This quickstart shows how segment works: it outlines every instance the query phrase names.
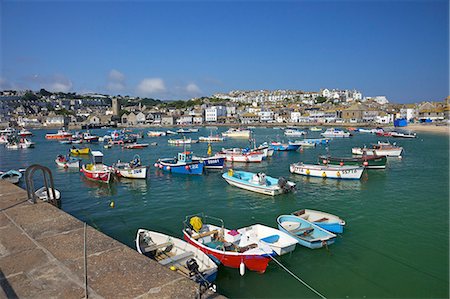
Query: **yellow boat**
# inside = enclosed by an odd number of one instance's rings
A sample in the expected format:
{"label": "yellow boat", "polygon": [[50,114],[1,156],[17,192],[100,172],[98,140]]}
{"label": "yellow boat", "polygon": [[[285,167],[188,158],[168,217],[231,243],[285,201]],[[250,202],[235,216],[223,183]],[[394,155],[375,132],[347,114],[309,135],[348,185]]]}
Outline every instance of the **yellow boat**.
{"label": "yellow boat", "polygon": [[81,148],[77,149],[71,149],[70,151],[72,156],[73,155],[86,155],[90,153],[90,148]]}

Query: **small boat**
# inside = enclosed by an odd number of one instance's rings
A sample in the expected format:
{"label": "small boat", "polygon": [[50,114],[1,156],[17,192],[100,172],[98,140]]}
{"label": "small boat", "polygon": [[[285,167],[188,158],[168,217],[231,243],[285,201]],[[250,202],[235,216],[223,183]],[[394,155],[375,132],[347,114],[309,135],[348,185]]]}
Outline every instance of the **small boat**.
{"label": "small boat", "polygon": [[83,141],[89,143],[98,142],[99,140],[99,136],[91,135],[90,132],[86,132],[82,134],[83,138]]}
{"label": "small boat", "polygon": [[392,133],[391,131],[391,137],[400,138],[417,138],[416,133],[405,133],[393,131]]}
{"label": "small boat", "polygon": [[151,142],[150,145],[152,146],[156,146],[159,144],[156,142]]}
{"label": "small boat", "polygon": [[195,133],[199,132],[199,129],[198,128],[190,128],[188,129],[191,133]]}
{"label": "small boat", "polygon": [[299,140],[295,141],[289,141],[288,143],[291,145],[299,145],[301,147],[316,147],[317,143],[311,142],[304,140]]}
{"label": "small boat", "polygon": [[74,158],[67,155],[67,156],[62,155],[58,155],[55,160],[55,162],[57,165],[57,166],[65,168],[79,168],[80,166],[80,159]]}
{"label": "small boat", "polygon": [[290,165],[290,172],[293,173],[307,176],[338,179],[352,179],[359,180],[361,177],[365,167],[353,166],[327,165],[304,164],[302,163],[295,163]]}
{"label": "small boat", "polygon": [[385,137],[390,137],[392,136],[392,132],[390,131],[380,131],[376,132],[377,137],[378,136]]}
{"label": "small boat", "polygon": [[50,199],[52,199],[59,200],[61,195],[60,193],[61,192],[56,189],[49,188],[47,193],[47,188],[44,186],[35,191],[35,195],[41,200],[43,201],[47,201]]}
{"label": "small boat", "polygon": [[99,182],[106,183],[110,183],[112,176],[112,172],[113,174],[112,168],[108,166],[103,164],[103,154],[99,151],[91,151],[91,164],[82,165],[81,171],[87,179]]}
{"label": "small boat", "polygon": [[296,144],[285,143],[277,142],[272,142],[271,144],[272,148],[276,151],[295,151],[299,149],[300,147],[300,145]]}
{"label": "small boat", "polygon": [[330,232],[335,233],[342,233],[345,225],[345,221],[338,217],[338,216],[320,211],[308,209],[304,209],[293,212],[292,215],[299,217],[308,221]]}
{"label": "small boat", "polygon": [[307,134],[305,133],[307,132],[296,130],[298,129],[287,129],[284,131],[284,135],[286,136],[293,137],[300,137]]}
{"label": "small boat", "polygon": [[142,166],[140,157],[139,155],[135,155],[133,159],[133,160],[128,163],[119,161],[112,166],[118,176],[121,177],[133,179],[146,179],[147,177],[147,166]]}
{"label": "small boat", "polygon": [[0,144],[4,144],[8,143],[8,136],[6,135],[1,134],[0,137]]}
{"label": "small boat", "polygon": [[72,139],[71,142],[73,144],[79,144],[83,143],[83,139]]}
{"label": "small boat", "polygon": [[76,156],[79,155],[88,155],[90,152],[90,148],[76,148],[74,147],[70,149],[71,156],[72,155]]}
{"label": "small boat", "polygon": [[267,142],[265,142],[263,143],[257,147],[256,147],[252,150],[256,151],[263,152],[263,153],[265,157],[263,158],[272,157],[274,152],[274,148],[273,147],[268,145]]}
{"label": "small boat", "polygon": [[128,144],[123,146],[123,148],[128,149],[141,149],[149,146],[149,144],[145,143],[137,144],[139,143],[135,143],[133,144]]}
{"label": "small boat", "polygon": [[0,134],[4,134],[11,135],[15,133],[17,131],[14,128],[8,127],[4,129],[2,129],[0,130]]}
{"label": "small boat", "polygon": [[14,184],[18,184],[18,183],[22,177],[22,173],[18,171],[14,170],[8,170],[10,171],[2,172],[0,174],[0,180],[8,181],[9,182]]}
{"label": "small boat", "polygon": [[167,135],[177,135],[178,133],[174,131],[167,130],[167,132],[166,130]]}
{"label": "small boat", "polygon": [[205,157],[201,157],[193,156],[192,160],[194,161],[198,161],[203,163],[205,169],[223,169],[225,162],[225,157],[218,155],[213,155],[215,156]]}
{"label": "small boat", "polygon": [[282,231],[287,233],[297,239],[299,244],[306,247],[313,249],[319,248],[330,245],[334,243],[336,238],[336,235],[306,220],[301,218],[294,215],[282,215],[277,218],[278,228]]}
{"label": "small boat", "polygon": [[158,131],[148,131],[147,134],[147,136],[151,137],[155,137],[166,136],[166,132]]}
{"label": "small boat", "polygon": [[226,137],[235,138],[250,138],[251,131],[246,129],[232,128],[231,128],[225,132],[222,133],[222,136]]}
{"label": "small boat", "polygon": [[303,139],[304,142],[311,143],[315,143],[317,145],[325,145],[329,143],[330,139],[328,138],[319,138],[315,139]]}
{"label": "small boat", "polygon": [[236,148],[229,150],[222,150],[222,152],[218,154],[225,157],[226,161],[233,162],[254,163],[261,163],[265,156],[263,152],[255,151],[242,151],[242,149]]}
{"label": "small boat", "polygon": [[191,128],[186,129],[180,128],[182,129],[178,129],[176,132],[179,134],[194,133],[198,132],[200,130]]}
{"label": "small boat", "polygon": [[322,128],[318,127],[312,127],[308,129],[311,131],[322,131]]}
{"label": "small boat", "polygon": [[181,152],[183,153],[178,153],[178,157],[174,158],[168,158],[160,159],[156,162],[154,166],[159,169],[173,173],[186,174],[199,175],[203,175],[204,163],[200,161],[192,161],[192,153],[187,151]]}
{"label": "small boat", "polygon": [[[245,272],[245,268],[262,273],[264,273],[272,257],[276,254],[268,244],[254,238],[247,237],[245,229],[239,230],[233,230],[224,228],[224,223],[222,219],[209,216],[199,215],[193,215],[185,217],[183,233],[184,240],[191,244],[210,256],[212,256],[226,267],[238,268],[242,276]],[[218,223],[218,225],[208,223],[213,221]]]}
{"label": "small boat", "polygon": [[72,144],[73,142],[73,141],[69,139],[67,140],[60,140],[59,143],[62,144]]}
{"label": "small boat", "polygon": [[359,148],[352,148],[352,154],[357,155],[375,155],[393,157],[401,157],[402,151],[403,153],[403,148],[387,143],[380,143],[376,144],[373,144],[371,148],[365,148],[367,147]]}
{"label": "small boat", "polygon": [[34,134],[28,130],[27,131],[24,127],[23,129],[21,129],[18,133],[19,136],[24,137],[31,136]]}
{"label": "small boat", "polygon": [[222,177],[226,180],[228,184],[247,190],[267,195],[273,196],[285,193],[292,192],[295,188],[296,184],[285,179],[281,177],[278,179],[268,176],[263,173],[255,173],[243,171],[234,171],[233,169],[229,169],[228,172],[223,174]]}
{"label": "small boat", "polygon": [[198,248],[180,239],[157,232],[144,229],[138,229],[135,244],[138,252],[157,261],[164,266],[173,269],[183,276],[187,277],[200,284],[211,283],[216,280],[218,269],[217,264],[206,254]]}
{"label": "small boat", "polygon": [[68,139],[72,138],[72,133],[68,132],[64,129],[60,129],[62,130],[58,130],[57,133],[51,134],[50,133],[45,135],[45,138],[48,139]]}
{"label": "small boat", "polygon": [[198,143],[198,140],[193,140],[190,138],[186,139],[169,139],[168,142],[169,144],[178,145],[190,144],[194,143]]}
{"label": "small boat", "polygon": [[340,165],[342,166],[347,165],[358,166],[362,166],[368,169],[385,169],[386,167],[387,157],[385,156],[368,155],[364,155],[359,157],[341,157],[323,156],[319,156],[319,163],[326,165]]}
{"label": "small boat", "polygon": [[221,142],[225,140],[225,137],[223,137],[216,135],[217,136],[212,136],[202,137],[204,136],[199,137],[199,142]]}
{"label": "small boat", "polygon": [[348,137],[353,136],[348,132],[346,132],[340,129],[334,128],[330,128],[325,131],[326,132],[321,133],[322,136],[328,138],[337,138]]}

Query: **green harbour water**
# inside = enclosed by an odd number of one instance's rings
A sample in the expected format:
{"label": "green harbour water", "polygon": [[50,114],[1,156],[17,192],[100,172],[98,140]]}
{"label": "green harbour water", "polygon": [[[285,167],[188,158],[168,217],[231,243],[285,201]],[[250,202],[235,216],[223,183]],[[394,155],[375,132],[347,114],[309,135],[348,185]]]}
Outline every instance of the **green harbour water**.
{"label": "green harbour water", "polygon": [[[270,197],[229,186],[221,177],[221,171],[210,171],[204,176],[172,175],[152,167],[157,158],[172,157],[184,147],[167,145],[168,137],[146,138],[140,141],[147,143],[157,141],[158,145],[139,150],[126,150],[117,146],[110,149],[104,149],[101,143],[88,146],[100,150],[105,154],[105,164],[110,165],[117,160],[130,161],[136,153],[140,155],[143,163],[150,166],[147,181],[123,179],[108,186],[88,181],[77,171],[58,169],[54,161],[56,155],[68,153],[71,146],[45,140],[45,134],[53,130],[35,130],[32,139],[37,144],[35,149],[9,150],[0,145],[0,170],[24,168],[37,162],[52,169],[56,187],[62,193],[62,209],[79,219],[133,248],[135,235],[138,228],[155,230],[181,238],[184,216],[200,212],[223,219],[227,228],[237,228],[257,223],[276,227],[276,217],[303,208],[322,210],[339,216],[348,222],[344,232],[330,248],[312,250],[298,245],[294,252],[276,259],[327,298],[449,298],[449,136],[420,132],[417,139],[391,139],[405,149],[402,159],[389,158],[386,170],[366,170],[361,181],[346,181],[298,176],[289,173],[289,164],[300,161],[316,163],[319,155],[327,153],[324,145],[297,152],[275,152],[273,157],[259,164],[234,164],[232,168],[265,173],[274,177],[282,176],[297,183],[297,193]],[[241,277],[238,269],[220,267],[217,282],[218,292],[231,298],[318,298],[313,293],[272,261],[264,274],[248,271]],[[331,140],[328,153],[338,156],[351,156],[351,148],[386,140],[370,134],[355,133],[353,137]],[[287,140],[282,131],[269,128],[256,128],[254,132],[258,144],[266,141]],[[213,143],[213,150],[217,151],[224,147],[248,147],[248,139],[229,139],[222,143]],[[207,144],[199,143],[187,147],[197,155],[206,155]],[[199,133],[189,134],[193,139],[210,134],[210,129],[201,128]],[[107,130],[91,130],[93,134],[103,136]],[[320,132],[310,132],[306,138],[318,138]],[[227,128],[220,128],[212,133],[224,132]],[[115,204],[114,208],[109,207],[112,200]]]}

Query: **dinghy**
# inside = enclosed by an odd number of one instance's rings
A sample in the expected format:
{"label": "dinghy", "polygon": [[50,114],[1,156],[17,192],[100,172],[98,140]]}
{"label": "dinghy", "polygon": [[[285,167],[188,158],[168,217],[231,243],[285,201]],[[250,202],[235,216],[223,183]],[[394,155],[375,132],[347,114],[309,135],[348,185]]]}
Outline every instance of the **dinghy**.
{"label": "dinghy", "polygon": [[[232,230],[224,228],[224,223],[222,219],[203,215],[193,215],[185,217],[183,235],[185,240],[205,253],[213,256],[225,266],[240,269],[241,276],[245,273],[245,268],[262,273],[264,273],[272,256],[276,254],[268,244],[260,240],[252,239],[238,230]],[[213,221],[218,223],[218,225],[212,224]]]}
{"label": "dinghy", "polygon": [[402,151],[403,153],[403,148],[387,143],[380,143],[380,142],[377,144],[373,144],[371,148],[365,148],[367,147],[359,148],[352,148],[352,154],[359,155],[375,155],[393,157],[401,157]]}
{"label": "dinghy", "polygon": [[78,155],[88,155],[90,152],[90,148],[78,148],[72,147],[72,149],[70,151],[71,155],[77,156]]}
{"label": "dinghy", "polygon": [[263,173],[255,173],[243,171],[234,171],[233,169],[229,169],[228,172],[223,174],[222,177],[226,180],[228,184],[247,190],[267,195],[275,196],[281,194],[290,192],[294,190],[296,185],[295,183],[288,181],[282,177],[278,179],[268,176]]}
{"label": "dinghy", "polygon": [[141,149],[145,148],[149,146],[149,144],[145,143],[139,143],[141,144],[135,143],[133,144],[124,145],[123,148],[128,149]]}
{"label": "dinghy", "polygon": [[149,167],[141,165],[141,160],[139,155],[135,155],[133,159],[133,160],[128,163],[119,161],[112,166],[116,174],[120,177],[122,177],[132,179],[146,179],[147,177],[147,168]]}
{"label": "dinghy", "polygon": [[368,169],[385,169],[386,167],[387,157],[385,156],[368,155],[364,155],[359,157],[341,157],[323,156],[319,156],[319,163],[326,165],[339,165],[343,166],[345,165],[362,166]]}
{"label": "dinghy", "polygon": [[326,132],[321,133],[322,136],[328,138],[338,138],[351,137],[352,135],[348,132],[346,132],[340,129],[334,128],[330,128],[325,131]]}
{"label": "dinghy", "polygon": [[22,176],[22,173],[18,171],[14,170],[10,170],[5,172],[0,173],[0,180],[3,180],[17,185]]}
{"label": "dinghy", "polygon": [[79,168],[80,166],[80,159],[75,158],[67,156],[62,155],[58,155],[55,160],[55,162],[57,165],[57,166],[65,168]]}
{"label": "dinghy", "polygon": [[306,220],[296,216],[292,215],[282,215],[277,218],[278,227],[280,230],[289,234],[297,239],[299,244],[306,247],[313,249],[319,248],[333,244],[335,241],[336,235],[323,229],[316,225]]}
{"label": "dinghy", "polygon": [[44,186],[35,191],[35,195],[41,200],[44,201],[48,201],[50,197],[51,200],[55,199],[58,200],[60,199],[60,191],[59,191],[56,189],[49,188],[47,193],[47,188]]}
{"label": "dinghy", "polygon": [[155,137],[166,136],[166,132],[160,131],[148,131],[147,134],[147,136],[151,137]]}
{"label": "dinghy", "polygon": [[338,217],[338,216],[320,211],[308,209],[304,209],[293,212],[292,215],[299,217],[308,221],[330,232],[335,233],[342,233],[345,225],[345,221]]}
{"label": "dinghy", "polygon": [[276,151],[295,151],[299,149],[300,147],[300,145],[299,144],[295,144],[287,143],[289,144],[278,142],[272,142],[271,144],[272,148]]}
{"label": "dinghy", "polygon": [[290,165],[290,172],[293,173],[307,176],[327,178],[340,179],[360,179],[364,170],[364,167],[356,166],[352,166],[328,165],[304,164],[301,162],[299,163],[295,163]]}
{"label": "dinghy", "polygon": [[113,172],[112,168],[108,166],[103,164],[103,154],[99,151],[91,151],[91,164],[83,165],[81,171],[87,179],[99,182],[106,183],[110,183],[112,176]]}
{"label": "dinghy", "polygon": [[206,282],[211,283],[216,279],[218,268],[217,264],[206,254],[198,248],[180,239],[157,232],[144,229],[138,229],[135,244],[138,252],[157,261],[162,265],[171,269],[175,269],[180,274],[191,279],[196,282],[201,284]]}

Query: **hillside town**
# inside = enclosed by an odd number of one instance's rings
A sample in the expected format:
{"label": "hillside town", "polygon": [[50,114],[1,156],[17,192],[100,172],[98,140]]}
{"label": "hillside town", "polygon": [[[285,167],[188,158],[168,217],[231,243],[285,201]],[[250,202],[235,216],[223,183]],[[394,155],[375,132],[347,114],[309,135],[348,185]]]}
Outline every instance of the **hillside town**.
{"label": "hillside town", "polygon": [[93,128],[108,126],[121,127],[195,125],[223,124],[227,125],[314,124],[343,124],[390,125],[397,119],[404,119],[409,122],[440,122],[449,120],[449,98],[438,101],[428,101],[412,104],[393,104],[384,96],[365,96],[358,90],[325,89],[315,92],[308,92],[297,90],[286,90],[232,91],[228,93],[218,93],[208,97],[195,98],[185,101],[163,101],[145,98],[125,96],[112,96],[100,94],[54,93],[42,89],[38,92],[6,90],[0,92],[0,126],[45,127],[70,127]]}

